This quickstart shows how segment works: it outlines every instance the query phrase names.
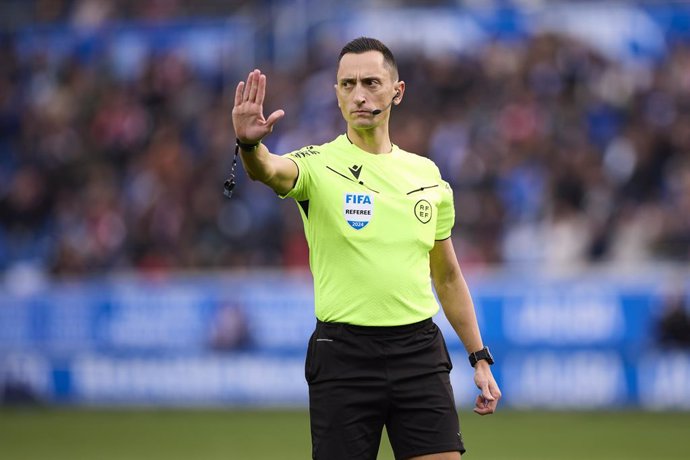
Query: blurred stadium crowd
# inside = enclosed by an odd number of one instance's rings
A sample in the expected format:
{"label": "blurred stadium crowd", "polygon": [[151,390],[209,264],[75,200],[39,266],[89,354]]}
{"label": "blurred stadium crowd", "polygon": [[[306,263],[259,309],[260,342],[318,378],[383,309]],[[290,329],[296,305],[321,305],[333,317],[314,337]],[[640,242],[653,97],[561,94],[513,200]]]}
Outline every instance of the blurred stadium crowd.
{"label": "blurred stadium crowd", "polygon": [[[648,68],[631,69],[607,58],[577,41],[555,34],[542,34],[520,42],[490,42],[470,55],[431,56],[397,50],[401,77],[408,85],[403,103],[392,112],[392,139],[400,147],[434,159],[455,191],[456,221],[454,239],[461,264],[472,267],[532,263],[556,269],[611,263],[625,268],[654,261],[690,261],[690,44],[675,43],[665,59]],[[232,69],[231,74],[210,78],[199,74],[178,55],[152,56],[135,80],[122,80],[106,66],[69,59],[57,62],[38,56],[27,62],[18,56],[12,32],[3,37],[0,60],[0,271],[28,265],[50,275],[91,274],[122,269],[193,269],[247,267],[301,267],[309,263],[297,208],[239,173],[237,195],[226,201],[221,186],[228,173],[234,139],[230,117],[235,82],[251,69]],[[276,152],[285,153],[305,145],[327,141],[345,130],[332,93],[337,51],[328,60],[320,52],[295,72],[261,65],[269,80],[266,112],[282,107],[288,113],[265,143]]]}

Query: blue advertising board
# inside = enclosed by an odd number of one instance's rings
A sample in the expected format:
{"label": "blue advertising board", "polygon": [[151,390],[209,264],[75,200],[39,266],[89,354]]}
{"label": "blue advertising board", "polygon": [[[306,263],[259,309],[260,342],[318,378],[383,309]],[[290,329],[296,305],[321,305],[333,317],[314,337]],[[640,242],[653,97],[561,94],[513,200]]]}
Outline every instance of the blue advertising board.
{"label": "blue advertising board", "polygon": [[[81,404],[266,405],[305,405],[308,398],[302,370],[306,345],[314,325],[312,283],[308,273],[257,272],[186,276],[153,279],[130,276],[77,282],[53,282],[29,293],[16,293],[7,287],[0,292],[0,386],[21,385],[37,398],[50,402]],[[497,360],[494,371],[504,392],[505,404],[516,407],[572,408],[593,409],[634,405],[652,409],[663,408],[690,409],[690,353],[681,350],[667,351],[658,344],[657,329],[664,299],[657,280],[645,276],[631,281],[614,277],[546,279],[535,276],[528,281],[498,273],[469,279],[484,340],[491,347]],[[471,405],[476,394],[463,346],[441,312],[434,318],[444,332],[455,367],[452,377],[458,405]]]}

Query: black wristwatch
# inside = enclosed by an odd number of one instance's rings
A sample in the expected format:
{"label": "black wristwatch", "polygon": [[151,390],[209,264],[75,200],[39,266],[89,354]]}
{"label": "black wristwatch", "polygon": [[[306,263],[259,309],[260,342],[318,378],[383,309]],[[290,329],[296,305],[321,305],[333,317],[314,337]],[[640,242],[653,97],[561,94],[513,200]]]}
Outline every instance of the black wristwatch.
{"label": "black wristwatch", "polygon": [[468,358],[470,363],[473,368],[476,364],[479,360],[486,360],[489,365],[493,365],[494,361],[493,357],[490,352],[489,348],[485,346],[485,347],[478,351],[469,354]]}

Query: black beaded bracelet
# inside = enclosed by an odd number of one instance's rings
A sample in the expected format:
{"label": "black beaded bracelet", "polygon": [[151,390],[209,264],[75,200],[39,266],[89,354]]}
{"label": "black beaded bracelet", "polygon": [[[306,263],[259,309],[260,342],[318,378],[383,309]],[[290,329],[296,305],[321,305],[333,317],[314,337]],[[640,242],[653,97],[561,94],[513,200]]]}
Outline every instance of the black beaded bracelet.
{"label": "black beaded bracelet", "polygon": [[236,138],[236,145],[241,149],[245,151],[250,151],[255,149],[259,146],[260,142],[260,141],[253,144],[244,143],[239,140],[239,138]]}

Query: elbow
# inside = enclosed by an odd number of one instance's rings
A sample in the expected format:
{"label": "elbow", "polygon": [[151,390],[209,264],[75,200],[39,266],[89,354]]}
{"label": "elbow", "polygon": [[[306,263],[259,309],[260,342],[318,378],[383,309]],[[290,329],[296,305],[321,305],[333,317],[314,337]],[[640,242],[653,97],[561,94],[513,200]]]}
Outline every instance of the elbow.
{"label": "elbow", "polygon": [[459,270],[451,269],[450,270],[446,270],[441,273],[432,274],[432,280],[435,288],[437,292],[445,291],[450,289],[458,283],[461,279],[461,274]]}
{"label": "elbow", "polygon": [[460,272],[459,267],[453,264],[445,266],[441,269],[434,270],[435,267],[432,267],[431,273],[434,284],[443,285],[450,284],[456,280],[460,277]]}

